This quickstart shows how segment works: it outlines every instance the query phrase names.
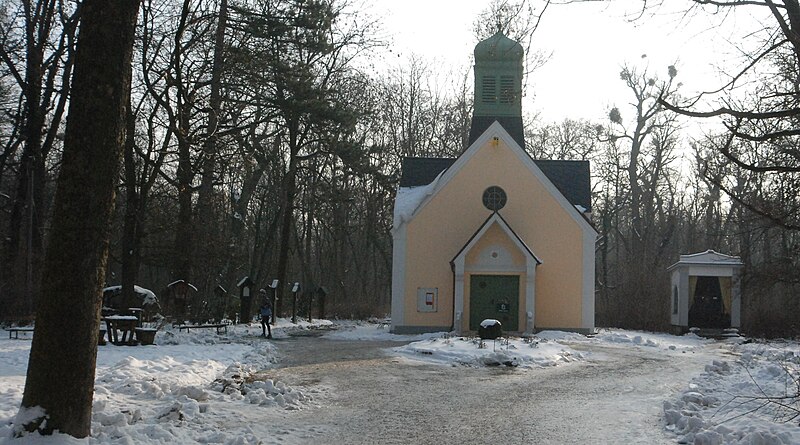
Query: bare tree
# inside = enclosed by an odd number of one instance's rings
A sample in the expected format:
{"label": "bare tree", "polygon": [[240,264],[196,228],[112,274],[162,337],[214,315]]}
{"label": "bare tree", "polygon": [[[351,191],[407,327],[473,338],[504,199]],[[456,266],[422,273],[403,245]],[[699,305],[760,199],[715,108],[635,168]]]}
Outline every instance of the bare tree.
{"label": "bare tree", "polygon": [[559,123],[536,126],[530,129],[525,136],[528,143],[526,147],[535,159],[589,160],[595,156],[599,149],[600,141],[599,137],[603,131],[603,127],[585,120],[574,120],[568,118]]}
{"label": "bare tree", "polygon": [[[660,80],[646,69],[637,69],[625,66],[619,76],[631,92],[632,100],[626,108],[613,107],[609,113],[610,125],[601,136],[607,150],[595,164],[601,183],[601,201],[595,208],[600,222],[600,268],[601,286],[598,318],[609,324],[630,327],[653,329],[665,329],[667,313],[661,287],[651,285],[656,278],[652,272],[666,267],[675,229],[678,211],[676,174],[669,166],[676,160],[673,152],[678,141],[678,126],[674,114],[666,112],[658,100],[661,94],[668,96],[675,95],[677,70],[670,65],[667,80]],[[631,110],[633,117],[626,119],[623,114]]]}
{"label": "bare tree", "polygon": [[[761,13],[764,18],[754,30],[747,30],[747,41],[755,44],[755,51],[743,49],[744,59],[739,67],[732,67],[727,74],[729,80],[717,89],[683,101],[661,97],[660,103],[672,111],[689,117],[717,119],[727,128],[727,138],[720,140],[716,149],[741,169],[758,174],[764,184],[789,181],[800,184],[800,153],[796,148],[800,132],[800,40],[800,3],[796,0],[756,0],[750,1],[728,0],[694,0],[695,5],[690,11],[700,20],[706,14],[733,14],[742,9],[743,14],[752,12]],[[784,205],[776,207],[738,194],[723,184],[716,184],[732,198],[748,209],[787,229],[800,230],[800,198],[788,195]],[[738,141],[759,144],[760,154],[756,160],[745,151],[737,151]]]}
{"label": "bare tree", "polygon": [[74,39],[80,8],[62,0],[41,0],[12,3],[16,8],[0,30],[0,59],[22,97],[15,113],[16,124],[0,158],[0,173],[13,162],[16,166],[16,185],[10,212],[8,235],[4,237],[3,261],[11,272],[7,274],[0,274],[0,284],[5,288],[3,294],[8,300],[3,305],[21,304],[27,312],[31,311],[40,267],[47,205],[46,197],[47,171],[47,160],[56,144],[61,121],[69,94]]}
{"label": "bare tree", "polygon": [[[460,76],[454,79],[452,75],[438,72],[428,63],[417,56],[412,55],[375,82],[374,115],[364,119],[375,121],[371,131],[365,136],[375,145],[382,146],[395,157],[391,169],[399,169],[401,158],[405,156],[418,157],[455,157],[466,148],[472,107],[466,76]],[[442,85],[458,85],[455,91],[448,90]]]}

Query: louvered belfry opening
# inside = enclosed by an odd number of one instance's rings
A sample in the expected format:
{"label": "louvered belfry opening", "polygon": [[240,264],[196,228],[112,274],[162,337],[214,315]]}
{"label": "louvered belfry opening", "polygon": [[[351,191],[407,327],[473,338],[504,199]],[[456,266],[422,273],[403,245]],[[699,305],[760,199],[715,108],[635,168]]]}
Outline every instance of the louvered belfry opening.
{"label": "louvered belfry opening", "polygon": [[497,102],[496,82],[496,78],[494,76],[490,76],[486,75],[488,76],[483,76],[482,84],[481,101],[483,103],[488,103],[492,104]]}

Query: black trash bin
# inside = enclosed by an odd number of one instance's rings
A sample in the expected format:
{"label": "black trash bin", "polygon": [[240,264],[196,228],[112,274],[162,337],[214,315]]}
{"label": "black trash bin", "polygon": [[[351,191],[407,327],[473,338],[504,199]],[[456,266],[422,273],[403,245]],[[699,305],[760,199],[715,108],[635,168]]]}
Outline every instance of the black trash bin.
{"label": "black trash bin", "polygon": [[478,329],[478,334],[480,338],[486,340],[490,339],[493,340],[502,337],[502,326],[500,321],[493,319],[484,319],[481,323]]}

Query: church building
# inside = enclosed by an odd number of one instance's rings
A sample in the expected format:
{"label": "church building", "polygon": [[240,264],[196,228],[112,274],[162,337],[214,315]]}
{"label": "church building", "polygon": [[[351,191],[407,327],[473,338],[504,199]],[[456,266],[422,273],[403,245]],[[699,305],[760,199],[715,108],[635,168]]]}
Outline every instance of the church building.
{"label": "church building", "polygon": [[522,46],[499,32],[475,46],[475,99],[468,147],[458,158],[405,158],[394,210],[391,328],[394,333],[449,331],[460,333],[475,331],[483,319],[499,319],[505,332],[530,333],[545,329],[559,329],[586,333],[594,331],[594,274],[596,230],[591,223],[591,187],[588,161],[534,160],[525,150],[521,109],[523,58]]}

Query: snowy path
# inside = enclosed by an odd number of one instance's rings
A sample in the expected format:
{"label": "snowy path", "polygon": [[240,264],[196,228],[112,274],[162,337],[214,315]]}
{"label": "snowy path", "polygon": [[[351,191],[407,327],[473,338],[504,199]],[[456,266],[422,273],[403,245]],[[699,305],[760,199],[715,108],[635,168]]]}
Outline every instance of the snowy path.
{"label": "snowy path", "polygon": [[319,338],[291,338],[274,342],[282,356],[279,368],[266,371],[265,377],[280,380],[300,389],[314,389],[317,407],[291,412],[277,411],[265,413],[264,423],[272,426],[275,436],[261,439],[268,443],[398,443],[466,444],[479,443],[520,443],[675,444],[675,436],[665,433],[661,420],[661,403],[679,391],[709,363],[709,356],[720,352],[714,344],[705,345],[702,352],[665,354],[649,348],[586,343],[570,345],[575,349],[590,353],[587,361],[526,371],[503,368],[470,368],[433,365],[387,355],[386,349],[403,343],[380,341],[336,341]]}

